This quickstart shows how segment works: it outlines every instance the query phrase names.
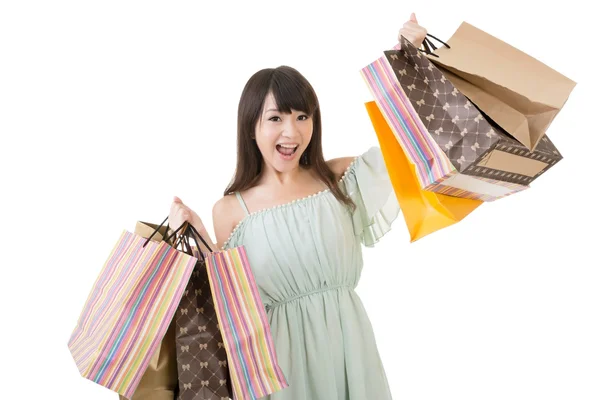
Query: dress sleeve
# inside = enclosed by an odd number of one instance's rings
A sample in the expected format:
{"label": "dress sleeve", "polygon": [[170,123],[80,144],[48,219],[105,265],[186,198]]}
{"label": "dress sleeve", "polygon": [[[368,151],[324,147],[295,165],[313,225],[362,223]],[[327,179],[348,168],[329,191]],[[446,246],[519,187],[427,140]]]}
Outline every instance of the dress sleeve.
{"label": "dress sleeve", "polygon": [[398,216],[400,209],[380,148],[372,147],[353,161],[342,179],[347,193],[354,202],[356,207],[352,214],[354,229],[354,233],[360,236],[363,244],[367,247],[373,247],[391,228],[391,224]]}

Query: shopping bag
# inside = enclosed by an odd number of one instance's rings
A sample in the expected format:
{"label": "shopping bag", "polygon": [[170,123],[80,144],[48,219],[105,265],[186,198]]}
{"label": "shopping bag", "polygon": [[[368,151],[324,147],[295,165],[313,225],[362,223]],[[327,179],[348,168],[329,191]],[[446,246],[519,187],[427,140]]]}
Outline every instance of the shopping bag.
{"label": "shopping bag", "polygon": [[155,242],[149,239],[123,229],[92,288],[68,343],[68,347],[82,376],[126,397],[131,398],[150,362],[160,345],[168,329],[197,259],[174,248],[165,241]]}
{"label": "shopping bag", "polygon": [[[430,114],[423,120],[444,123],[446,127],[439,127],[430,132],[424,124],[415,107],[408,98],[404,88],[409,92],[424,94],[429,91],[429,76],[415,75],[415,71],[429,68],[415,64],[414,68],[407,67],[407,53],[403,50],[392,50],[360,71],[378,107],[410,162],[414,165],[420,188],[428,191],[476,200],[491,201],[528,189],[528,185],[518,184],[497,179],[497,174],[492,178],[485,178],[480,176],[466,175],[462,164],[471,160],[464,158],[468,147],[473,152],[479,152],[486,140],[490,142],[495,134],[488,129],[490,125],[478,112],[472,113],[471,107],[464,107],[466,99],[460,93],[449,88],[437,88],[426,101],[422,98],[415,103],[417,107],[430,105]],[[477,135],[480,140],[464,134],[468,133],[467,126],[459,126],[455,123],[466,123],[464,118],[445,116],[446,109],[454,113],[467,112],[471,122],[470,128],[477,127],[477,123],[486,124],[487,134]],[[438,98],[444,99],[444,103],[453,102],[453,107],[440,107],[442,115],[436,119],[431,106],[437,104]],[[411,59],[423,60],[436,71],[424,55],[410,43],[415,54]],[[405,58],[400,70],[393,69],[399,66],[395,64],[400,58]],[[410,74],[411,78],[410,83],[397,78],[396,72],[400,78]],[[440,84],[448,83],[447,79],[438,76]],[[488,171],[482,167],[482,173]]]}
{"label": "shopping bag", "polygon": [[410,237],[410,241],[414,242],[430,234],[459,222],[481,205],[483,201],[450,196],[421,189],[415,171],[415,166],[409,161],[375,102],[364,103],[377,136],[389,176],[402,211]]}
{"label": "shopping bag", "polygon": [[463,22],[447,42],[449,47],[441,47],[433,52],[435,56],[429,58],[471,102],[481,109],[496,123],[516,139],[530,152],[542,145],[547,148],[547,143],[540,143],[549,127],[564,106],[577,83],[536,59],[467,22]]}
{"label": "shopping bag", "polygon": [[[151,357],[148,366],[144,372],[136,389],[132,396],[129,399],[119,394],[119,400],[175,400],[178,388],[177,368],[175,344],[175,320],[173,319],[170,324],[168,329],[158,348]],[[137,220],[134,233],[156,242],[166,240],[169,245],[175,245],[173,238],[169,239],[168,226],[161,226],[153,223]],[[158,229],[154,235],[151,234]]]}
{"label": "shopping bag", "polygon": [[[472,112],[473,108],[465,105],[468,100],[458,92],[448,87],[440,87],[431,92],[429,88],[429,77],[420,75],[423,69],[438,72],[421,52],[409,43],[415,53],[411,59],[423,60],[429,64],[424,67],[416,64],[412,67],[406,67],[407,53],[403,50],[384,51],[384,55],[360,71],[384,117],[410,161],[415,166],[418,180],[421,188],[428,191],[478,200],[491,201],[508,196],[529,188],[527,184],[519,184],[499,179],[500,171],[490,177],[467,175],[463,164],[467,163],[471,164],[473,159],[482,155],[481,148],[486,147],[495,140],[496,132],[489,128],[490,124],[479,112]],[[484,134],[466,135],[469,131],[467,127],[480,129],[479,122],[485,127]],[[405,92],[404,87],[408,93],[421,93],[421,98],[413,105]],[[446,116],[446,110],[453,112],[467,112],[468,117]],[[429,131],[423,122],[445,124]],[[478,168],[471,173],[477,174],[489,172],[485,167]],[[397,78],[411,73],[410,83]],[[444,85],[448,84],[448,80],[438,75],[438,82]],[[438,98],[444,99],[443,106],[437,107]],[[404,65],[394,65],[405,57]],[[424,106],[419,115],[416,107]],[[453,103],[453,107],[447,107],[445,103]],[[414,75],[415,71],[421,71],[418,76]],[[427,105],[429,114],[424,115]],[[423,97],[427,92],[427,102]]]}
{"label": "shopping bag", "polygon": [[[433,52],[417,49],[405,38],[401,38],[399,47],[387,52],[377,62],[381,65],[371,65],[362,73],[372,80],[369,84],[387,120],[386,108],[398,101],[405,103],[419,120],[419,124],[431,137],[439,149],[432,150],[417,134],[412,146],[418,149],[416,154],[407,153],[417,168],[420,180],[426,185],[442,184],[458,187],[473,183],[464,176],[477,176],[492,180],[494,184],[503,186],[493,180],[527,186],[561,160],[562,156],[544,132],[565,103],[576,83],[522,52],[464,22],[452,39]],[[367,70],[381,68],[383,73],[372,73]]]}
{"label": "shopping bag", "polygon": [[[198,259],[179,306],[176,315],[176,347],[179,390],[177,400],[215,400],[228,399],[233,396],[227,361],[227,355],[212,298],[211,288],[209,283],[204,255],[201,251],[195,235],[190,235],[190,227],[183,234],[184,251]],[[196,247],[192,247],[190,239],[196,243]],[[204,241],[205,246],[210,249],[209,245]]]}
{"label": "shopping bag", "polygon": [[[206,269],[223,342],[228,354],[228,363],[232,386],[234,400],[254,400],[287,388],[289,384],[278,362],[270,327],[266,314],[244,246],[205,253]],[[201,238],[193,226],[189,226],[196,237]]]}

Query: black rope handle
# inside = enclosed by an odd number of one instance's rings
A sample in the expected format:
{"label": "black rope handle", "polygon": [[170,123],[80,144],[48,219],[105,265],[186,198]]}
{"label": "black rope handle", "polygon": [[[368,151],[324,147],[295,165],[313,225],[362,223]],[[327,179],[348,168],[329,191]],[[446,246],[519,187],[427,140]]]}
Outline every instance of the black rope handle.
{"label": "black rope handle", "polygon": [[427,37],[428,36],[436,40],[448,48],[451,48],[448,44],[436,37],[428,33],[427,32],[425,39],[424,37],[423,46],[426,49],[421,49],[419,48],[418,50],[435,57],[439,57],[438,55],[433,53],[433,51],[437,50],[438,47]]}
{"label": "black rope handle", "polygon": [[188,252],[186,253],[194,257],[194,254],[190,244],[186,235],[181,235],[183,236],[180,236],[182,242],[184,246],[184,252]]}
{"label": "black rope handle", "polygon": [[186,246],[188,250],[188,254],[195,257],[192,247],[189,242],[189,237],[191,236],[191,237],[194,241],[198,250],[199,255],[198,259],[201,261],[205,261],[205,258],[197,241],[195,237],[192,235],[189,235],[189,228],[193,226],[190,223],[187,230],[186,229],[186,234],[182,235],[182,241]]}
{"label": "black rope handle", "polygon": [[[173,245],[176,250],[181,243],[185,245],[189,246],[189,242],[187,241],[187,237],[191,236],[196,243],[199,253],[203,256],[200,245],[196,239],[197,236],[200,240],[210,252],[214,252],[210,245],[207,242],[198,232],[192,224],[188,223],[188,221],[184,221],[184,223],[172,233],[172,234],[165,238],[165,242],[169,243],[170,239],[176,235],[179,231],[183,229],[183,233],[181,234]],[[143,245],[144,248],[151,239],[160,229],[165,223],[168,219],[168,215],[161,223],[153,232],[147,239]],[[166,232],[168,234],[168,227]],[[184,239],[186,242],[184,243]],[[193,255],[192,253],[189,255]],[[190,249],[191,253],[191,246]]]}
{"label": "black rope handle", "polygon": [[[172,247],[176,249],[182,244],[185,238],[185,235],[182,233],[177,239],[175,242]],[[185,252],[185,248],[184,246],[184,250]]]}
{"label": "black rope handle", "polygon": [[[151,235],[149,236],[145,242],[142,247],[145,247],[147,244],[151,239],[160,229],[165,223],[168,219],[168,215],[162,222],[161,224],[157,226]],[[188,221],[186,221],[170,235],[164,239],[167,243],[169,243],[170,239],[176,235],[180,230],[186,226],[187,222]],[[168,226],[167,228],[165,233],[168,233]],[[175,248],[178,246],[174,246]]]}
{"label": "black rope handle", "polygon": [[200,247],[197,242],[195,237],[193,235],[196,235],[202,242],[205,246],[210,252],[214,252],[210,246],[205,240],[197,231],[195,227],[192,225],[190,223],[188,228],[192,231],[193,234],[192,236],[198,247],[198,250],[201,251]]}
{"label": "black rope handle", "polygon": [[[182,235],[181,238],[182,243],[183,243],[185,248],[187,249],[183,251],[186,252],[193,257],[195,257],[195,255],[191,246],[188,239],[188,235]],[[198,260],[199,261],[203,263],[207,262],[206,261],[204,256],[195,238],[192,235],[192,239],[196,242],[196,247],[197,245],[199,255]],[[189,226],[192,227],[191,223]]]}
{"label": "black rope handle", "polygon": [[[432,51],[428,44],[428,40],[424,40],[422,44],[425,49],[425,53],[428,54],[432,54]],[[419,50],[421,50],[420,48]]]}

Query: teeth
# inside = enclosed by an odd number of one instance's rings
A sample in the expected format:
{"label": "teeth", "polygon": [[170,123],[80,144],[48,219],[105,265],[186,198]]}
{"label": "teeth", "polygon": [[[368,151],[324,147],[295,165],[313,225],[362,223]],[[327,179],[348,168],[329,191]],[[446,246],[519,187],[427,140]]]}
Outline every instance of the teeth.
{"label": "teeth", "polygon": [[292,149],[297,147],[298,145],[281,144],[280,144],[281,147],[288,148]]}

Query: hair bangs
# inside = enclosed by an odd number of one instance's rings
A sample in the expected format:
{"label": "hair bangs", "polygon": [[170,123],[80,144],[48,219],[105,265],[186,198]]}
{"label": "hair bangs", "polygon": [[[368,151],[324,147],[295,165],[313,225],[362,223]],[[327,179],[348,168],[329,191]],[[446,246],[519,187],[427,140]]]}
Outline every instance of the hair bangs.
{"label": "hair bangs", "polygon": [[276,103],[277,107],[280,112],[291,113],[293,109],[307,114],[313,116],[318,106],[318,101],[315,93],[312,87],[303,77],[295,76],[288,71],[283,69],[276,69],[272,77],[270,88]]}

